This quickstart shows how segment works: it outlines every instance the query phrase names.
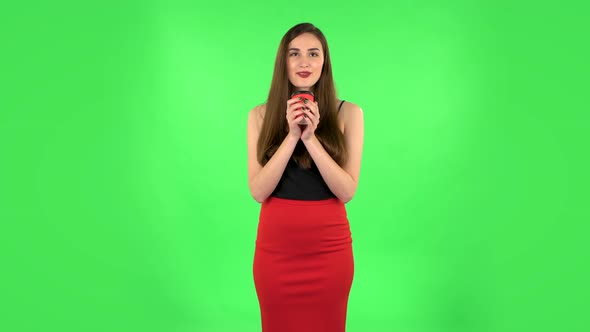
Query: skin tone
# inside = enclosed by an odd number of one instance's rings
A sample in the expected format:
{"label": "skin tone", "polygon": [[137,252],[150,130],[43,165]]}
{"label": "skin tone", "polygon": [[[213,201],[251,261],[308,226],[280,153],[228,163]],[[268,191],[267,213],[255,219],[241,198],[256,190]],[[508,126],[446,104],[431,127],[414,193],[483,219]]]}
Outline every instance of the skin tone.
{"label": "skin tone", "polygon": [[[259,164],[256,158],[256,146],[265,110],[265,105],[259,106],[250,111],[248,122],[248,171],[250,191],[255,200],[261,203],[269,196],[276,187],[293,152],[298,141],[302,141],[306,147],[324,180],[332,192],[342,201],[346,203],[352,199],[356,191],[358,185],[364,136],[364,120],[363,111],[355,104],[348,102],[344,103],[338,117],[341,129],[345,138],[345,144],[349,154],[349,159],[342,167],[337,164],[323,147],[315,135],[315,131],[320,120],[318,103],[291,99],[286,102],[286,119],[289,125],[289,133],[273,156],[264,167]],[[288,48],[287,69],[290,82],[297,88],[301,90],[313,90],[314,85],[319,80],[324,60],[324,55],[320,41],[312,34],[304,33],[292,40]],[[299,126],[300,117],[305,115],[306,126]],[[301,77],[296,73],[307,72],[311,74],[306,77]]]}

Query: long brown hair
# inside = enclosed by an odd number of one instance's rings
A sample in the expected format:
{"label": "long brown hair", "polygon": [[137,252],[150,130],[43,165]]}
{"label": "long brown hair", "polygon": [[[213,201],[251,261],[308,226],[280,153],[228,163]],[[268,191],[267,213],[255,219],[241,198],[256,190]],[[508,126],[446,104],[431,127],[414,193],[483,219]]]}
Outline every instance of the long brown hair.
{"label": "long brown hair", "polygon": [[[310,33],[316,36],[321,43],[324,54],[324,62],[320,77],[314,88],[315,99],[318,103],[320,112],[320,121],[315,131],[315,135],[328,153],[341,167],[348,158],[343,135],[339,128],[337,118],[336,93],[333,78],[329,51],[327,41],[322,32],[311,23],[301,23],[291,28],[283,37],[278,48],[271,85],[266,104],[266,112],[257,144],[257,158],[261,165],[265,165],[276,151],[288,133],[289,129],[285,115],[286,103],[295,88],[289,81],[287,71],[287,56],[289,43],[298,36],[304,33]],[[313,161],[303,143],[299,141],[293,153],[293,158],[298,165],[304,168],[310,168]]]}

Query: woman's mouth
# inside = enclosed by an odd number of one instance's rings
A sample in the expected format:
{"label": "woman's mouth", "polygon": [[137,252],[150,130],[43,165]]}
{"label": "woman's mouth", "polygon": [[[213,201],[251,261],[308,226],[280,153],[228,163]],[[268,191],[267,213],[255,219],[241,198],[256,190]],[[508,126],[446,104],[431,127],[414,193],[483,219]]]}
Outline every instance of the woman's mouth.
{"label": "woman's mouth", "polygon": [[310,76],[311,74],[311,72],[297,72],[296,74],[301,77],[304,78],[306,78]]}

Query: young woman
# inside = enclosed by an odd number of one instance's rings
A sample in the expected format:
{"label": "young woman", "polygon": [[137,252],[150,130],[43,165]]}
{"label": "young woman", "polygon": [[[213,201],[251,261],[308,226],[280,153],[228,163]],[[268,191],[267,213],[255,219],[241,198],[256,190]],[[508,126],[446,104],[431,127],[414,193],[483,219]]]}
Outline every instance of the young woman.
{"label": "young woman", "polygon": [[[363,111],[356,104],[336,98],[328,45],[323,33],[311,23],[302,23],[293,27],[283,36],[277,53],[272,81],[266,104],[258,106],[250,111],[248,119],[248,180],[251,196],[261,204],[253,266],[253,275],[260,307],[263,332],[336,332],[345,331],[347,305],[354,272],[354,265],[351,234],[345,204],[352,199],[358,186],[364,133]],[[311,91],[316,101],[290,97],[294,91]]]}

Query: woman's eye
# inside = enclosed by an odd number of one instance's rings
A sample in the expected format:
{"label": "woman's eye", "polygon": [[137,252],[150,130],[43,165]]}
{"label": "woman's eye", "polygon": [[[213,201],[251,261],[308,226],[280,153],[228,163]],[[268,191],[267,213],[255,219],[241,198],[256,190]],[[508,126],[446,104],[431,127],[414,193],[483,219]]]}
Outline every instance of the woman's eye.
{"label": "woman's eye", "polygon": [[313,57],[315,57],[319,56],[319,54],[314,52],[309,54]]}
{"label": "woman's eye", "polygon": [[294,56],[298,54],[299,53],[294,52],[292,53],[290,53],[289,56]]}

